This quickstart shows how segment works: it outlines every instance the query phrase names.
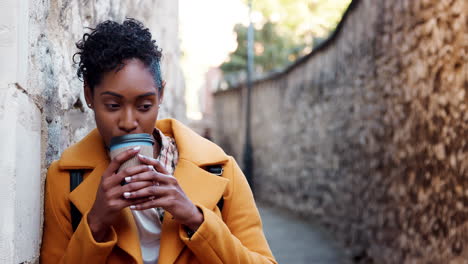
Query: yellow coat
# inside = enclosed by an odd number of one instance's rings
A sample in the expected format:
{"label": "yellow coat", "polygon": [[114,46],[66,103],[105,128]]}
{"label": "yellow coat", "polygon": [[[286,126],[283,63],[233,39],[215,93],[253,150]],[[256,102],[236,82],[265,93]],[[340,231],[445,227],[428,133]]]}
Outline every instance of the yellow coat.
{"label": "yellow coat", "polygon": [[[182,263],[236,263],[243,264],[276,263],[273,257],[263,233],[261,220],[250,189],[242,172],[232,157],[226,155],[219,147],[198,135],[174,119],[159,120],[156,126],[165,134],[175,138],[179,153],[179,159],[174,175],[187,195],[203,212],[204,222],[190,240],[184,230],[167,212],[164,218],[160,243],[159,264]],[[118,220],[112,227],[111,240],[100,244],[94,240],[86,220],[87,215],[93,204],[101,176],[110,163],[100,133],[95,129],[79,142],[64,151],[60,159],[52,163],[48,171],[46,182],[44,231],[41,252],[41,263],[126,263],[142,263],[138,234],[131,212],[128,208],[123,209]],[[69,193],[69,171],[73,169],[87,169],[84,180],[73,192]],[[70,200],[83,215],[82,220],[74,233],[71,225]],[[213,164],[223,164],[224,172],[222,177],[211,174],[201,167]],[[224,196],[224,206],[221,214],[216,204]]]}

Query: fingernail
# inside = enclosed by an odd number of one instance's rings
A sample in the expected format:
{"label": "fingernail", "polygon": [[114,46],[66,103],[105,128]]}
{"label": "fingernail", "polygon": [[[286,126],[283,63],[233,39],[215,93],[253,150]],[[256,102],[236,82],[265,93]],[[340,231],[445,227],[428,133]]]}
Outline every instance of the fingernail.
{"label": "fingernail", "polygon": [[125,177],[125,181],[128,183],[131,182],[131,178],[133,177]]}
{"label": "fingernail", "polygon": [[136,206],[134,205],[130,205],[130,209],[134,210],[135,208],[136,210]]}
{"label": "fingernail", "polygon": [[154,167],[152,165],[148,165],[148,167],[150,170],[154,170]]}
{"label": "fingernail", "polygon": [[131,195],[131,193],[129,192],[124,192],[123,195],[125,198],[129,198]]}
{"label": "fingernail", "polygon": [[136,151],[140,150],[141,146],[137,146],[132,149],[135,151]]}
{"label": "fingernail", "polygon": [[139,157],[144,159],[146,157],[140,154],[138,154]]}

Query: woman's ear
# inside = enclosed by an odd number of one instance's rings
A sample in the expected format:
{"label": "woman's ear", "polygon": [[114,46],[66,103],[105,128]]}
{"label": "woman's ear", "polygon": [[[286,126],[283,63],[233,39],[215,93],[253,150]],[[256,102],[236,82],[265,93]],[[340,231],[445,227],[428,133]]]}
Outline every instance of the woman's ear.
{"label": "woman's ear", "polygon": [[84,94],[86,102],[86,103],[90,109],[93,109],[93,104],[92,106],[93,100],[93,96],[92,92],[90,88],[85,81],[84,86]]}

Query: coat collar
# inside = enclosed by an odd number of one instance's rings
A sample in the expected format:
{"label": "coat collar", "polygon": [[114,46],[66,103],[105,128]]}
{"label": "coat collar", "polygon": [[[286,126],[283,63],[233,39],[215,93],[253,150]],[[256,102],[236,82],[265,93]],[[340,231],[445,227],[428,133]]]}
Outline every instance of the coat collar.
{"label": "coat collar", "polygon": [[[228,161],[228,157],[221,148],[200,136],[179,122],[173,119],[166,119],[157,121],[156,127],[165,134],[174,138],[179,152],[179,160],[174,174],[183,190],[194,203],[202,205],[208,208],[214,208],[222,196],[229,180],[207,172],[202,167],[206,165],[217,164],[222,164]],[[65,150],[59,162],[59,166],[61,170],[84,169],[91,171],[79,186],[69,195],[69,199],[77,208],[83,214],[91,208],[102,176],[109,163],[107,152],[101,136],[96,128],[79,142],[66,150]],[[130,210],[126,207],[121,213],[118,221],[114,224],[114,228],[119,238],[117,245],[131,255],[136,260],[141,261],[141,256],[137,228]],[[179,224],[174,221],[167,211],[163,223],[163,230],[161,239],[159,259],[162,263],[173,263],[181,252],[184,245],[179,238]]]}
{"label": "coat collar", "polygon": [[[207,165],[223,163],[227,162],[228,158],[222,149],[208,140],[202,137],[175,119],[157,120],[156,127],[166,135],[174,138],[176,143],[179,154],[179,158],[190,161],[200,167]],[[64,151],[59,162],[59,167],[64,170],[79,169],[92,169],[102,162],[105,161],[109,162],[109,158],[102,137],[97,129],[93,129],[87,136],[77,143]]]}

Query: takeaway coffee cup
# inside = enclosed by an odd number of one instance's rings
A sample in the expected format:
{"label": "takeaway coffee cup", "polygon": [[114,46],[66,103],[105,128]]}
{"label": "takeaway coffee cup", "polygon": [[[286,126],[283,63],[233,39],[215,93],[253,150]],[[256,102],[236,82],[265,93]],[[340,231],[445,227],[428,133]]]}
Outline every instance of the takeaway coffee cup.
{"label": "takeaway coffee cup", "polygon": [[[153,152],[154,140],[151,135],[142,133],[143,134],[130,134],[122,136],[112,138],[110,144],[110,158],[112,159],[120,153],[126,150],[139,146],[142,148],[139,153],[145,156],[153,157]],[[120,170],[141,164],[137,156],[136,156],[123,163],[119,169]]]}

